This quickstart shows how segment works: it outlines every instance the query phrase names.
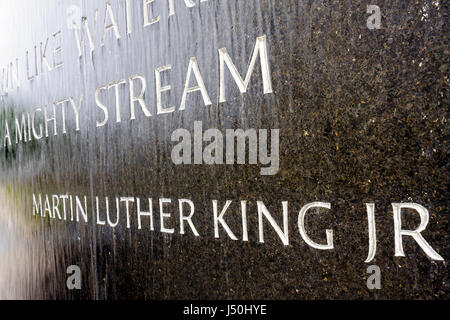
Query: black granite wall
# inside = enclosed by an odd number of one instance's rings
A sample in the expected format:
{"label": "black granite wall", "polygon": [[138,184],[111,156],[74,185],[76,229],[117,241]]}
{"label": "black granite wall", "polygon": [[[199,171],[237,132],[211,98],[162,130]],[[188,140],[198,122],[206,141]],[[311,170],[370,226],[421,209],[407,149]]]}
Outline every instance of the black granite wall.
{"label": "black granite wall", "polygon": [[[106,1],[77,1],[90,23],[99,7],[99,21],[92,58],[87,50],[79,59],[73,31],[66,28],[66,2],[50,0],[32,4],[20,0],[8,15],[15,17],[6,27],[19,34],[7,44],[11,61],[61,28],[63,67],[42,74],[1,98],[1,137],[3,142],[5,119],[12,127],[16,116],[65,97],[85,95],[80,113],[80,132],[76,130],[73,116],[68,115],[67,134],[0,148],[4,232],[3,249],[9,260],[0,270],[10,281],[0,282],[11,296],[32,298],[97,299],[139,298],[154,299],[320,299],[387,298],[446,299],[449,293],[448,274],[448,126],[447,122],[449,59],[447,22],[448,4],[442,1],[396,1],[210,0],[187,9],[181,0],[175,3],[176,15],[169,16],[168,2],[156,1],[150,14],[161,14],[159,23],[143,28],[141,3],[132,2],[133,33],[126,34],[125,1],[110,1],[122,37],[117,41],[111,29],[106,33],[105,46],[100,45]],[[280,170],[275,176],[262,176],[258,165],[173,165],[171,133],[180,127],[193,131],[194,121],[203,121],[203,129],[280,129]],[[266,35],[273,93],[264,94],[259,59],[246,93],[241,94],[227,70],[227,102],[219,103],[219,48],[226,48],[241,74],[245,75],[257,37]],[[433,262],[411,237],[402,237],[406,257],[394,257],[394,224],[392,203],[417,203],[428,209],[431,218],[422,236],[446,260]],[[102,96],[110,111],[110,120],[105,127],[95,127],[104,114],[94,101],[96,87],[140,73],[148,79],[145,98],[152,115],[148,119],[137,106],[136,120],[130,121],[128,86],[121,87],[122,121],[116,124],[113,88]],[[134,214],[127,229],[124,203],[121,207],[120,223],[114,228],[97,224],[94,209],[97,195],[104,220],[104,197],[109,197],[114,211],[114,197],[154,198],[154,231],[149,230],[146,219],[140,231]],[[74,222],[33,216],[32,194],[87,196],[89,222]],[[184,112],[179,110],[189,58],[195,55],[213,105],[206,107],[199,93],[189,95]],[[302,239],[297,226],[298,213],[305,204],[316,201],[329,202],[332,209],[311,211],[306,220],[308,235],[316,242],[325,244],[325,228],[334,230],[334,250],[313,249]],[[288,201],[289,246],[284,246],[274,229],[264,220],[264,243],[259,243],[257,201],[263,202],[282,229],[282,201]],[[173,88],[164,98],[166,105],[174,104],[176,112],[157,116],[154,69],[171,63],[170,75],[162,80]],[[190,199],[196,205],[193,222],[201,236],[195,237],[188,226],[184,235],[179,232],[178,199]],[[221,227],[219,240],[214,237],[213,200],[222,208],[227,200],[233,201],[225,218],[238,240],[234,242]],[[365,203],[375,203],[377,250],[374,261],[364,263],[368,253],[368,227]],[[71,291],[66,288],[66,268],[73,263],[82,269],[82,290]],[[173,214],[166,224],[175,230],[175,234],[160,233],[159,198],[173,199],[165,208]],[[368,30],[366,9],[371,3],[381,7],[381,29]],[[366,284],[368,265],[380,266],[382,289],[369,291]],[[421,220],[414,210],[404,210],[403,228],[414,230]],[[248,242],[242,241],[241,200],[247,200]],[[19,17],[27,23],[15,29]]]}

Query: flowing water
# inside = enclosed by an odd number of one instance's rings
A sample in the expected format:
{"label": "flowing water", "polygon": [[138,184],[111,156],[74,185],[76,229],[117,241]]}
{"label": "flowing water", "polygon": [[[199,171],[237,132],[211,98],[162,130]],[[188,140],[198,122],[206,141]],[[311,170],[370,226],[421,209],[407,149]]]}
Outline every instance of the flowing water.
{"label": "flowing water", "polygon": [[[417,202],[430,210],[430,221],[425,238],[446,258],[448,254],[448,129],[445,110],[445,90],[448,86],[448,51],[444,12],[449,9],[439,1],[381,1],[382,30],[367,29],[367,1],[257,0],[192,0],[195,6],[188,8],[185,1],[156,0],[143,9],[142,1],[62,0],[0,0],[0,73],[10,62],[19,63],[20,86],[0,97],[0,299],[8,299],[231,298],[291,299],[306,298],[373,298],[375,294],[366,288],[367,222],[365,203],[375,201],[379,241],[376,262],[383,270],[384,287],[377,298],[448,297],[448,265],[431,261],[413,241],[407,243],[405,258],[394,258],[392,202]],[[280,171],[274,176],[261,176],[259,165],[173,165],[171,133],[180,127],[192,132],[196,121],[201,121],[205,129],[280,129]],[[225,48],[244,80],[257,42],[263,36],[266,43],[273,92],[267,92],[259,55],[246,92],[242,93],[226,67],[225,102],[220,101],[220,49]],[[108,196],[112,222],[116,211],[115,197],[127,197],[140,198],[147,211],[147,198],[154,199],[154,232],[145,217],[140,230],[135,214],[127,227],[125,203],[121,201],[119,223],[116,227],[96,223],[96,197],[104,221]],[[49,196],[50,207],[53,195],[76,197],[87,210],[89,219],[54,218],[33,214],[33,195]],[[329,201],[333,208],[307,218],[309,234],[316,242],[325,243],[325,229],[334,229],[335,250],[314,250],[303,241],[296,226],[300,208],[311,201]],[[289,201],[289,246],[284,246],[279,236],[265,220],[265,243],[261,243],[256,201],[263,201],[281,227],[283,201]],[[191,57],[195,57],[211,102],[208,106],[200,91],[189,93],[184,110],[179,110]],[[232,241],[223,228],[215,239],[211,200],[234,201],[225,219],[239,240]],[[25,113],[31,116],[37,107],[35,123],[38,136],[40,123],[42,138],[16,144],[15,121]],[[186,234],[179,234],[178,199],[190,199],[195,205],[195,224],[201,236],[196,237],[186,223]],[[145,101],[150,117],[136,100],[134,120],[130,106],[130,78],[134,79],[136,94],[142,89],[142,79],[146,79]],[[176,231],[172,234],[160,232],[159,198],[173,199],[165,208],[174,215],[165,222]],[[67,269],[71,264],[81,267],[82,290],[66,289]],[[88,20],[94,51],[86,33],[80,57],[73,25]],[[248,200],[248,241],[243,241],[240,200]],[[174,112],[158,113],[158,69],[163,87],[170,84],[170,90],[162,91],[160,109],[174,106]],[[53,116],[52,104],[67,100],[55,108],[57,120],[44,122],[44,108]],[[107,124],[98,126],[106,117],[96,101],[95,92],[109,111]],[[417,215],[405,220],[409,227],[417,226]],[[6,139],[6,124],[11,132],[11,146]],[[80,105],[78,122],[73,107]],[[63,213],[61,196],[56,206]],[[47,42],[46,60],[41,58]],[[196,86],[192,76],[190,86]]]}

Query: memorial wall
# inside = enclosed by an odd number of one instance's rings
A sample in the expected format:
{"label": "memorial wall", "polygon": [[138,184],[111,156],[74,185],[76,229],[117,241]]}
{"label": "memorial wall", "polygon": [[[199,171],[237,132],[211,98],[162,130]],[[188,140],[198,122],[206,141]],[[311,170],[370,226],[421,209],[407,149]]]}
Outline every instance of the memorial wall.
{"label": "memorial wall", "polygon": [[17,0],[0,2],[0,299],[441,299],[449,298],[448,261],[449,254],[448,170],[449,132],[447,121],[449,76],[448,4],[440,0],[405,1],[279,0]]}

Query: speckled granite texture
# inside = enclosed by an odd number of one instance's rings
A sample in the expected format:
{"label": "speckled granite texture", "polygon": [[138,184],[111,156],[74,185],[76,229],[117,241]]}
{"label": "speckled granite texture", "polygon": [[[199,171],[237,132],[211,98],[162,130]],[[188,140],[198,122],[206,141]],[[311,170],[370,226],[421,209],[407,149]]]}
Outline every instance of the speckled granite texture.
{"label": "speckled granite texture", "polygon": [[[120,42],[111,41],[104,49],[95,49],[93,61],[75,59],[76,50],[64,57],[68,66],[52,78],[10,95],[1,103],[30,109],[38,103],[51,102],[63,96],[85,92],[86,102],[82,131],[39,141],[31,147],[1,153],[1,182],[11,196],[11,215],[24,217],[30,224],[23,238],[39,247],[40,256],[30,258],[32,273],[23,283],[26,297],[77,299],[356,299],[445,299],[449,298],[448,261],[450,250],[448,235],[449,225],[448,167],[449,131],[447,122],[449,77],[448,4],[444,1],[396,1],[210,0],[191,9],[178,6],[177,14],[168,20],[166,15],[155,29],[136,26],[131,36],[125,37],[122,13],[118,19],[123,35]],[[191,233],[164,235],[157,231],[137,230],[134,220],[129,230],[123,222],[116,228],[32,218],[32,193],[94,195],[101,197],[128,196],[173,199],[169,224],[178,231],[177,198],[192,199],[196,210],[193,220],[202,236],[197,238]],[[192,96],[185,112],[128,121],[116,124],[111,120],[102,130],[95,130],[95,121],[102,116],[93,99],[96,87],[140,72],[152,79],[156,67],[171,63],[172,103],[178,107],[183,88],[188,58],[196,56],[213,104],[205,107],[199,94]],[[169,157],[173,146],[169,135],[177,128],[193,129],[193,121],[202,121],[204,128],[280,129],[280,172],[274,176],[260,176],[258,166],[173,165]],[[218,48],[226,47],[239,69],[246,70],[256,37],[267,35],[274,94],[263,95],[260,67],[258,63],[247,93],[241,96],[232,80],[227,83],[227,103],[218,103]],[[431,261],[411,237],[404,237],[405,257],[394,257],[393,202],[416,202],[429,209],[431,219],[423,236],[446,261]],[[249,242],[233,241],[221,231],[221,239],[214,239],[212,204],[213,199],[219,200],[221,208],[226,200],[234,200],[225,220],[241,240],[240,200],[248,200]],[[313,201],[330,201],[332,208],[307,217],[309,237],[318,242],[325,242],[325,229],[333,229],[335,250],[327,251],[313,249],[302,240],[297,227],[298,213],[302,206]],[[369,290],[366,286],[367,273],[368,231],[365,202],[376,204],[377,254],[372,264],[380,266],[382,276],[382,290]],[[269,224],[265,225],[265,244],[258,243],[258,221],[256,201],[263,201],[278,223],[282,222],[281,201],[288,201],[290,245],[285,247]],[[74,293],[65,289],[66,267],[70,264],[80,264],[83,274],[83,290]],[[369,30],[366,25],[368,4],[381,6],[382,25],[380,30]],[[104,1],[84,1],[86,16],[92,17],[97,6],[103,15]],[[416,212],[405,211],[404,228],[414,229],[420,221]],[[49,2],[49,14],[56,15],[65,9]],[[47,28],[49,34],[65,23],[62,18]],[[150,108],[155,108],[154,90],[147,97]],[[121,1],[111,1],[114,11],[124,7]],[[38,12],[33,23],[46,19],[46,13]],[[65,30],[63,35],[73,47],[72,34]],[[155,11],[165,11],[168,6],[155,3]],[[160,224],[156,213],[155,226]]]}

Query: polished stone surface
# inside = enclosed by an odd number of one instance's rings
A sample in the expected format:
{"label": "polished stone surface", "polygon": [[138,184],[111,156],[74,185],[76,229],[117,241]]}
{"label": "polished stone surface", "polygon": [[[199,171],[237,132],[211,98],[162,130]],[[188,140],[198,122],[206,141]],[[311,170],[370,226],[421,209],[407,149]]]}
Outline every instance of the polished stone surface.
{"label": "polished stone surface", "polygon": [[[11,10],[1,32],[14,33],[2,47],[8,53],[0,67],[19,55],[23,65],[23,54],[61,29],[64,66],[24,83],[1,100],[1,123],[19,113],[70,96],[84,96],[78,133],[71,117],[67,134],[0,149],[1,249],[8,258],[0,263],[2,294],[8,297],[90,299],[144,298],[149,299],[345,299],[349,298],[378,299],[392,298],[445,299],[449,296],[448,263],[449,253],[447,92],[449,83],[449,56],[447,28],[448,4],[442,1],[374,1],[382,10],[382,29],[370,30],[366,27],[368,1],[224,0],[194,1],[196,6],[189,9],[180,1],[175,1],[176,14],[169,17],[168,2],[155,0],[152,14],[161,13],[160,22],[143,28],[141,5],[133,5],[133,33],[126,35],[125,1],[110,1],[122,36],[118,42],[108,30],[104,48],[99,46],[105,11],[105,1],[77,1],[90,22],[99,7],[99,21],[92,60],[87,52],[80,59],[72,31],[66,28],[68,2],[45,0],[37,4],[21,0]],[[174,165],[171,160],[171,133],[180,127],[192,131],[194,121],[202,121],[204,128],[280,129],[280,171],[274,176],[261,176],[257,165]],[[156,231],[149,231],[147,219],[139,231],[133,216],[128,230],[124,215],[116,228],[98,225],[91,218],[87,224],[32,216],[32,193],[87,195],[90,215],[95,198],[122,196],[174,200],[167,210],[173,214],[167,223],[177,231],[172,235],[159,232],[159,207],[154,203]],[[219,104],[219,49],[226,47],[242,75],[246,71],[257,36],[267,35],[273,94],[263,94],[260,66],[258,61],[247,93],[241,94],[231,78],[227,78],[227,102]],[[122,123],[115,123],[113,88],[103,98],[111,108],[108,125],[96,129],[96,123],[104,114],[95,104],[95,88],[139,73],[148,78],[146,101],[153,116],[147,119],[137,106],[136,120],[130,121],[125,86],[119,90],[123,95]],[[446,261],[432,261],[411,237],[404,237],[405,257],[394,257],[394,222],[391,203],[412,201],[429,209],[430,219],[423,236]],[[307,245],[298,232],[297,219],[301,206],[314,201],[331,202],[331,209],[307,216],[307,229],[313,241],[325,243],[325,229],[334,229],[334,250],[316,250]],[[280,226],[282,222],[281,201],[289,201],[289,246],[284,246],[269,224],[265,221],[265,243],[259,243],[256,201],[263,201]],[[199,93],[190,95],[184,112],[178,111],[190,56],[196,57],[213,105],[206,108]],[[176,106],[177,112],[156,116],[154,69],[170,63],[172,92],[163,99]],[[225,219],[240,241],[232,241],[221,228],[221,237],[215,240],[211,200],[218,200],[221,209],[226,200],[234,200]],[[177,199],[191,199],[195,205],[194,223],[201,236],[196,238],[189,228],[180,236]],[[376,203],[377,253],[370,264],[364,263],[368,252],[368,229],[365,203]],[[69,291],[66,287],[66,268],[73,263],[82,268],[82,291]],[[368,290],[366,269],[371,264],[379,265],[382,277],[382,290]],[[249,242],[243,242],[239,201],[247,200]],[[403,215],[404,228],[415,229],[421,220],[413,210]]]}

